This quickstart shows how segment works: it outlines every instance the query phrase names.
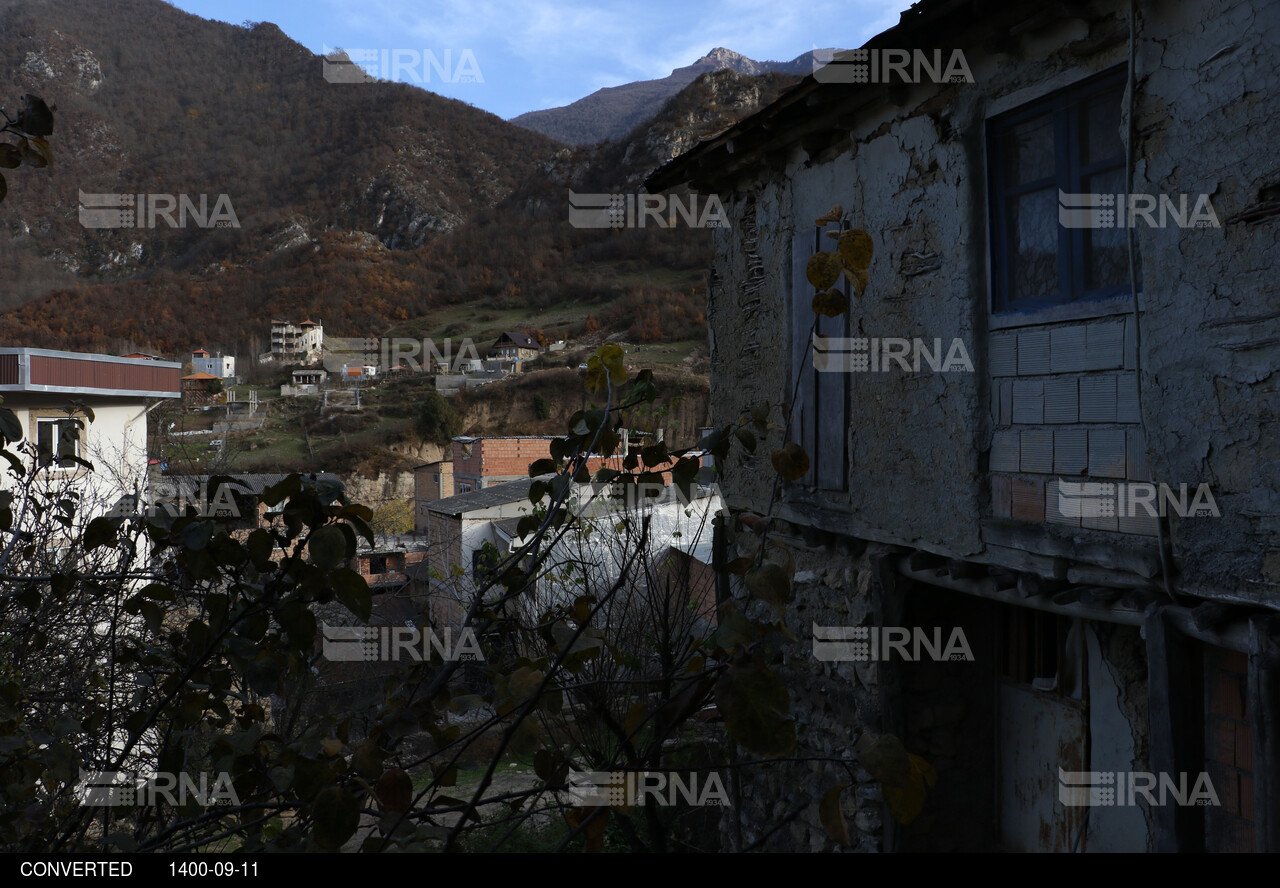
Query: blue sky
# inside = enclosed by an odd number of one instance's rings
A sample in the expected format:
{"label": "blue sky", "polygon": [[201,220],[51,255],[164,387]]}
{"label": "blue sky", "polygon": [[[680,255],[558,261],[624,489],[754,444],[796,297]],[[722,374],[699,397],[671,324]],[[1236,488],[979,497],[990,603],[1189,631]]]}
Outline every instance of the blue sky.
{"label": "blue sky", "polygon": [[[199,16],[239,24],[246,21],[273,21],[291,38],[318,54],[339,46],[349,50],[379,50],[378,70],[393,50],[401,50],[402,79],[508,118],[523,112],[567,104],[602,87],[666,76],[674,68],[690,64],[714,47],[723,46],[758,60],[789,60],[812,48],[860,46],[875,34],[895,25],[911,0],[811,0],[796,4],[781,0],[748,0],[693,2],[686,0],[297,0],[170,0],[174,6]],[[484,82],[451,82],[457,74],[478,73]]]}

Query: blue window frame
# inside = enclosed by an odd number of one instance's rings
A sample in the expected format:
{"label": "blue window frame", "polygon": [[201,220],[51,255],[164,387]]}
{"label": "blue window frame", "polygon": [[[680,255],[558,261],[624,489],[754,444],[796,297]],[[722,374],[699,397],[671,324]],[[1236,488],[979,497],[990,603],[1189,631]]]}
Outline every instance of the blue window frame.
{"label": "blue window frame", "polygon": [[1000,314],[1129,295],[1128,258],[1125,231],[1122,227],[1068,227],[1060,217],[1060,195],[1119,195],[1124,191],[1125,149],[1120,130],[1125,71],[1120,67],[1088,79],[987,121],[988,170],[993,281],[992,312]]}

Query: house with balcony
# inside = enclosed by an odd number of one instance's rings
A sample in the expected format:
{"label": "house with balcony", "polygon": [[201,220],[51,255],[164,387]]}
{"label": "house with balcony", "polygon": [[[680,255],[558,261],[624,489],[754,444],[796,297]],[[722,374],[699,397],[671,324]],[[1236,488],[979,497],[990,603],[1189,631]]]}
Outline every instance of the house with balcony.
{"label": "house with balcony", "polygon": [[542,348],[538,341],[529,334],[521,332],[504,332],[489,348],[490,356],[517,362],[521,362],[535,359],[542,353]]}
{"label": "house with balcony", "polygon": [[[795,557],[790,633],[773,648],[804,730],[797,756],[840,754],[864,734],[895,733],[938,772],[919,818],[895,823],[870,781],[841,795],[857,850],[1280,850],[1280,438],[1273,434],[1280,347],[1280,283],[1276,272],[1280,174],[1269,146],[1280,131],[1280,81],[1268,36],[1280,30],[1280,7],[1257,0],[1134,5],[1118,2],[964,4],[925,0],[859,50],[839,53],[772,104],[663,165],[646,182],[652,192],[683,186],[721,198],[731,223],[717,230],[708,293],[714,423],[732,423],[758,405],[794,404],[784,431],[770,430],[764,453],[796,442],[808,458],[801,478],[776,483],[768,459],[731,453],[718,479],[731,512],[771,515],[769,540],[785,542]],[[743,799],[726,834],[775,849],[831,847],[814,809],[774,832],[774,798],[822,791],[848,777],[799,766],[744,776]],[[963,631],[968,656],[940,659],[828,643],[937,628]],[[729,559],[760,542],[748,521],[725,522]],[[840,250],[859,243],[864,229],[874,249],[865,272]],[[815,313],[816,278],[824,290],[818,308],[849,301],[835,316]]]}
{"label": "house with balcony", "polygon": [[287,319],[274,319],[271,324],[271,351],[258,357],[261,362],[272,362],[297,363],[309,365],[320,362],[323,356],[324,334],[322,323],[308,320],[296,325]]}

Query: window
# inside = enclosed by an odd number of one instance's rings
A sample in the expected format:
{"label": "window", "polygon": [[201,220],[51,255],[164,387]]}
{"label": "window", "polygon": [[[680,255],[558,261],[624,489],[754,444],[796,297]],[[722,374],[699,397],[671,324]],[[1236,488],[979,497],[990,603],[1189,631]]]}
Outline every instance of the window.
{"label": "window", "polygon": [[1118,195],[1124,191],[1125,147],[1120,132],[1125,70],[1116,69],[989,120],[987,130],[989,169],[994,314],[1129,295],[1127,240],[1124,227],[1067,227],[1060,219],[1060,209],[1082,206],[1076,199],[1061,204],[1059,195]]}
{"label": "window", "polygon": [[1068,617],[1027,608],[1005,607],[1000,610],[1001,650],[1000,673],[1007,681],[1059,696],[1079,699],[1082,692],[1079,663],[1083,653],[1079,648],[1078,634],[1072,635],[1072,620]]}
{"label": "window", "polygon": [[[849,464],[847,414],[851,397],[849,372],[819,372],[813,361],[814,336],[845,340],[850,334],[850,312],[834,318],[815,315],[811,307],[815,290],[806,277],[807,263],[816,252],[830,249],[834,242],[825,236],[827,231],[835,233],[848,227],[848,222],[821,227],[802,226],[793,236],[792,341],[793,382],[797,382],[795,408],[792,415],[792,437],[805,449],[810,461],[810,470],[799,482],[802,486],[828,491],[844,491],[848,489]],[[836,286],[852,301],[850,283],[842,274]]]}
{"label": "window", "polygon": [[75,465],[72,457],[79,457],[79,423],[72,419],[38,420],[36,437],[38,460],[40,466],[49,466],[56,461],[59,466],[66,467]]}
{"label": "window", "polygon": [[382,574],[387,572],[387,555],[371,555],[369,558],[369,573],[372,575]]}

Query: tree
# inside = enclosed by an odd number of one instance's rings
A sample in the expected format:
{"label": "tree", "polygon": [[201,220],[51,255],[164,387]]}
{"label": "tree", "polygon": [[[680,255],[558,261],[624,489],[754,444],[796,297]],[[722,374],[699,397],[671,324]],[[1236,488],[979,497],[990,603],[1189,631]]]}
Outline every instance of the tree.
{"label": "tree", "polygon": [[[679,768],[715,781],[717,798],[728,798],[735,770],[796,759],[853,774],[859,763],[884,782],[885,798],[904,822],[917,814],[933,770],[890,735],[859,741],[860,760],[815,755],[798,759],[789,692],[771,666],[784,636],[794,562],[785,546],[763,534],[755,554],[724,565],[735,589],[716,605],[716,626],[707,619],[708,589],[683,572],[635,497],[669,471],[683,501],[694,503],[703,453],[722,465],[734,443],[753,453],[761,436],[788,429],[771,421],[789,405],[765,405],[682,450],[660,442],[627,454],[619,469],[586,470],[588,457],[616,453],[627,412],[657,398],[650,371],[628,377],[619,345],[605,344],[588,361],[586,387],[604,402],[576,412],[546,458],[530,466],[529,510],[507,532],[515,542],[506,554],[484,547],[474,565],[453,564],[447,555],[430,563],[432,583],[410,627],[424,637],[423,655],[389,663],[371,691],[318,710],[305,704],[332,690],[319,666],[344,661],[333,645],[378,643],[373,598],[363,578],[343,565],[356,553],[357,534],[373,546],[372,512],[348,501],[341,487],[291,475],[261,495],[277,519],[245,532],[191,507],[181,516],[116,514],[94,516],[75,490],[48,489],[14,415],[0,407],[0,427],[16,487],[0,501],[0,624],[7,647],[0,686],[0,845],[10,850],[218,850],[233,841],[238,850],[444,850],[506,847],[527,829],[552,830],[553,847],[668,849],[698,840],[688,807],[641,805],[583,794],[582,774]],[[144,782],[132,807],[105,804],[118,785],[87,787],[84,773],[213,774],[212,793],[176,801]],[[837,782],[819,799],[798,799],[795,811],[814,805],[834,839],[848,843]],[[512,754],[532,758],[536,778],[525,788],[493,788],[498,766]],[[778,479],[802,476],[809,457],[791,443],[771,454]],[[723,734],[700,731],[695,716],[714,702],[723,718]],[[473,788],[457,789],[460,762],[479,759],[481,773]],[[690,507],[682,532],[702,534],[714,513]],[[622,510],[598,503],[598,491],[624,490]],[[426,645],[437,630],[455,643]],[[436,533],[443,552],[454,542]]]}
{"label": "tree", "polygon": [[415,419],[415,430],[422,440],[444,445],[458,435],[462,427],[462,421],[448,400],[440,392],[432,391],[427,393]]}
{"label": "tree", "polygon": [[[0,114],[4,117],[5,125],[0,128],[0,133],[8,133],[17,136],[17,143],[0,142],[0,168],[17,168],[24,162],[35,168],[45,168],[53,163],[52,149],[46,138],[53,133],[53,112],[57,106],[51,108],[39,97],[27,93],[23,98],[23,109],[13,118],[1,107]],[[0,174],[0,201],[7,195],[7,182]]]}

